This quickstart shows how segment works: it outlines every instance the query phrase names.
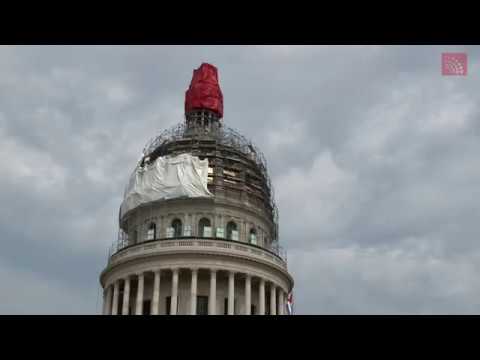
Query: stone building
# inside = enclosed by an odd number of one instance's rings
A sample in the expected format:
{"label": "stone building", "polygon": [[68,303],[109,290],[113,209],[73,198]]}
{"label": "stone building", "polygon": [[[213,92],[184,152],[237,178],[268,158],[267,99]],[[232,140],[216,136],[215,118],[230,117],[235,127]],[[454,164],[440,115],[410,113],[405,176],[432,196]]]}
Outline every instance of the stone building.
{"label": "stone building", "polygon": [[162,133],[148,142],[127,186],[119,214],[119,236],[110,250],[107,266],[100,275],[100,282],[104,290],[103,314],[202,314],[272,314],[286,315],[287,296],[293,289],[293,277],[288,273],[286,254],[278,243],[278,215],[264,157],[254,145],[239,133],[223,125],[223,96],[218,83],[217,68],[208,64],[203,64],[195,70],[191,84],[186,93],[184,122]]}

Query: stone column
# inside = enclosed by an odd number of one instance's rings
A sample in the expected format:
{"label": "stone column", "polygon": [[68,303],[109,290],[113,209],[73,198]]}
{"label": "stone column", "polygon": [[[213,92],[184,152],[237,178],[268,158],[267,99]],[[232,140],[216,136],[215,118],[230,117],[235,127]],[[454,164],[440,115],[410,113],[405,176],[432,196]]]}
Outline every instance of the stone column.
{"label": "stone column", "polygon": [[113,296],[112,315],[117,315],[118,313],[118,307],[119,289],[119,280],[116,280],[114,284]]}
{"label": "stone column", "polygon": [[146,237],[145,230],[145,225],[143,223],[138,226],[138,232],[137,243],[140,243],[145,241],[145,235]]}
{"label": "stone column", "polygon": [[104,314],[107,315],[111,315],[112,311],[112,289],[111,285],[109,285],[106,290],[105,306],[104,310]]}
{"label": "stone column", "polygon": [[197,219],[196,213],[192,213],[194,214],[191,214],[192,230],[192,236],[199,237],[197,236],[201,236],[201,234],[199,234]]}
{"label": "stone column", "polygon": [[124,281],[124,291],[123,298],[122,315],[128,315],[129,306],[130,290],[130,278],[131,277],[127,276]]}
{"label": "stone column", "polygon": [[171,298],[170,315],[177,315],[177,304],[178,290],[179,270],[178,268],[174,268],[173,270],[172,268],[172,283]]}
{"label": "stone column", "polygon": [[243,241],[248,242],[248,236],[247,236],[245,220],[242,219],[240,222],[239,227],[239,241]]}
{"label": "stone column", "polygon": [[281,315],[281,289],[279,286],[276,290],[276,313],[277,315]]}
{"label": "stone column", "polygon": [[159,270],[155,270],[154,273],[154,281],[153,296],[151,306],[151,314],[154,315],[158,315],[159,311],[159,307],[160,289],[160,281],[161,271]]}
{"label": "stone column", "polygon": [[277,314],[280,315],[284,315],[284,306],[285,308],[284,301],[284,297],[282,288],[279,287],[277,291],[278,295],[278,309]]}
{"label": "stone column", "polygon": [[270,284],[270,315],[276,315],[276,288],[275,284],[271,283]]}
{"label": "stone column", "polygon": [[198,269],[194,268],[192,269],[191,270],[191,280],[190,309],[190,314],[192,315],[196,315],[197,299],[197,285]]}
{"label": "stone column", "polygon": [[251,315],[251,275],[247,274],[246,273],[245,286],[245,315]]}
{"label": "stone column", "polygon": [[259,287],[259,315],[265,315],[265,281],[262,277],[260,280]]}
{"label": "stone column", "polygon": [[181,236],[184,236],[187,226],[188,228],[189,223],[188,218],[189,218],[187,213],[185,213],[183,217],[184,218],[183,221],[183,225],[182,232]]}
{"label": "stone column", "polygon": [[144,273],[138,274],[138,284],[137,289],[136,308],[136,315],[142,315],[143,313],[143,302],[144,282],[144,274],[142,274]]}
{"label": "stone column", "polygon": [[234,297],[235,273],[232,271],[229,272],[228,289],[228,315],[234,315]]}
{"label": "stone column", "polygon": [[223,230],[223,239],[226,239],[227,238],[227,234],[224,221],[224,216],[222,215],[220,215],[220,223],[219,228],[220,226]]}
{"label": "stone column", "polygon": [[210,272],[210,284],[209,303],[209,315],[216,315],[216,269],[211,269]]}
{"label": "stone column", "polygon": [[102,310],[101,314],[104,315],[106,314],[107,310],[106,311],[107,303],[107,288],[104,288],[102,292]]}
{"label": "stone column", "polygon": [[164,222],[164,216],[160,216],[159,219],[159,226],[157,230],[157,237],[160,239],[165,238],[165,232],[164,227],[165,229]]}

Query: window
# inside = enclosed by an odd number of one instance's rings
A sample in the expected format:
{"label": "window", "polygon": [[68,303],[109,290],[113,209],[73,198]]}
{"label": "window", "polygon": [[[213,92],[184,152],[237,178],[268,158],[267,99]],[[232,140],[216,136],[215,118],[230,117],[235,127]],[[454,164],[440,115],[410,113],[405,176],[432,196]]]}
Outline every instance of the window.
{"label": "window", "polygon": [[137,237],[138,239],[138,234],[137,230],[134,230],[132,236],[132,244],[136,244],[138,240]]}
{"label": "window", "polygon": [[156,225],[155,223],[151,223],[148,228],[147,233],[147,241],[150,240],[155,240],[156,238]]}
{"label": "window", "polygon": [[182,224],[181,220],[177,219],[174,219],[172,222],[171,226],[173,229],[173,237],[181,237],[182,235]]}
{"label": "window", "polygon": [[256,230],[252,228],[250,231],[249,236],[249,243],[256,245],[257,244],[256,231]]}
{"label": "window", "polygon": [[256,306],[252,304],[251,307],[251,315],[256,315]]}
{"label": "window", "polygon": [[228,222],[226,230],[227,230],[227,239],[230,240],[238,240],[238,235],[237,226],[235,222],[231,221],[229,222]]}
{"label": "window", "polygon": [[183,236],[188,237],[192,236],[192,232],[191,227],[190,225],[185,225],[184,228]]}
{"label": "window", "polygon": [[208,296],[197,296],[197,303],[196,314],[199,315],[208,315]]}
{"label": "window", "polygon": [[209,219],[207,218],[202,218],[199,222],[199,236],[202,237],[210,237],[212,236],[211,231],[211,223]]}
{"label": "window", "polygon": [[219,238],[224,238],[224,228],[220,227],[217,227],[216,230],[216,237]]}

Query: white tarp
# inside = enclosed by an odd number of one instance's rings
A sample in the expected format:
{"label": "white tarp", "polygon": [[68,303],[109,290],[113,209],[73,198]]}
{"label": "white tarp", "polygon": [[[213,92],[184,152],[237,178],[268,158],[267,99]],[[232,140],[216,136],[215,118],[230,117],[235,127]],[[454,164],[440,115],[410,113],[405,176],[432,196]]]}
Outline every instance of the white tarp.
{"label": "white tarp", "polygon": [[157,158],[154,163],[146,165],[143,168],[138,166],[136,170],[132,175],[129,183],[124,195],[124,199],[120,209],[120,217],[141,204],[162,199],[170,199],[184,197],[208,197],[213,196],[209,191],[207,187],[208,175],[208,159],[201,160],[197,157],[190,154],[181,154],[177,156],[167,156]]}

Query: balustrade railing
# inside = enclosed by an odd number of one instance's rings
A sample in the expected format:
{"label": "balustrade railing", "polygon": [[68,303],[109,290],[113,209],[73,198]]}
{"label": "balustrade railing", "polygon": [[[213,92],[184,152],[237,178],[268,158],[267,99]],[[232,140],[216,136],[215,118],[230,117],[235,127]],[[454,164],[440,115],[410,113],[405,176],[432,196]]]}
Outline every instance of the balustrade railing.
{"label": "balustrade railing", "polygon": [[125,249],[133,247],[137,245],[149,245],[159,241],[161,247],[190,246],[212,247],[216,247],[247,252],[260,256],[266,252],[272,254],[272,259],[276,256],[286,263],[287,261],[287,251],[277,244],[275,244],[265,247],[237,241],[220,238],[187,237],[178,237],[176,238],[164,238],[139,242],[135,244],[128,244],[128,242],[122,239],[114,242],[110,247],[108,253],[108,260],[109,262],[111,257]]}

